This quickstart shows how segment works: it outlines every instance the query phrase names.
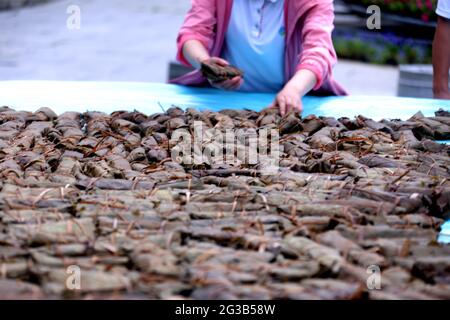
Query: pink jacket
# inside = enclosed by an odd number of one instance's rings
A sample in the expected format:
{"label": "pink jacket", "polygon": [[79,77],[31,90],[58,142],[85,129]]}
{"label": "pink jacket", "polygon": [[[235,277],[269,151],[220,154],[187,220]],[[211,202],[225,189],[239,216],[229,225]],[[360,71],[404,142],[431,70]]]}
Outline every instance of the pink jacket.
{"label": "pink jacket", "polygon": [[[333,0],[285,0],[286,49],[285,56],[285,78],[290,79],[300,69],[307,69],[313,72],[318,80],[314,89],[316,94],[327,95],[346,95],[345,90],[332,79],[332,68],[337,61],[336,54],[332,43],[331,34],[334,27],[333,23],[334,17]],[[184,64],[190,65],[183,55],[182,49],[185,42],[194,39],[200,41],[209,51],[211,56],[220,56],[223,46],[226,32],[231,13],[233,0],[192,0],[192,6],[186,17],[178,36],[177,43],[178,48],[177,59]],[[206,85],[206,80],[199,71],[194,71],[173,80],[172,83],[187,85]]]}

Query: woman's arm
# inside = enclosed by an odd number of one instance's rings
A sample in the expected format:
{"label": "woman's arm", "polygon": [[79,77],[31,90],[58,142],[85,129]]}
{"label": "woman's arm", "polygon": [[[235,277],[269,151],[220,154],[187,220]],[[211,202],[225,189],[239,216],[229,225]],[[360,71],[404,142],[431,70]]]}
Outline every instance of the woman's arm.
{"label": "woman's arm", "polygon": [[177,38],[177,46],[178,50],[177,55],[177,59],[185,65],[190,65],[190,62],[184,54],[185,50],[185,43],[196,40],[195,41],[200,43],[207,53],[214,41],[215,33],[214,29],[217,23],[216,14],[216,1],[206,0],[192,0],[192,5],[186,16]]}
{"label": "woman's arm", "polygon": [[450,99],[450,93],[448,84],[449,82],[450,54],[450,20],[438,16],[438,23],[433,45],[433,60],[434,74],[433,85],[434,97],[440,99]]}
{"label": "woman's arm", "polygon": [[[218,57],[210,57],[209,50],[214,40],[215,34],[214,29],[217,22],[216,15],[216,2],[211,0],[193,0],[191,9],[190,9],[180,30],[177,40],[177,44],[178,50],[177,55],[177,59],[184,64],[192,66],[199,70],[201,66],[201,62],[208,60],[223,65],[228,65],[228,62]],[[237,77],[218,83],[209,83],[214,87],[227,90],[234,90],[239,88],[243,81],[241,77]]]}
{"label": "woman's arm", "polygon": [[313,89],[316,90],[320,88],[325,80],[332,74],[332,67],[337,63],[337,58],[332,39],[332,32],[334,28],[334,8],[332,0],[322,0],[311,8],[307,14],[303,25],[301,37],[302,37],[302,51],[299,57],[299,63],[296,70],[301,70],[305,69],[309,70],[315,74],[317,81]]}
{"label": "woman's arm", "polygon": [[295,75],[291,78],[277,96],[271,106],[280,108],[280,113],[283,115],[292,110],[302,112],[302,107],[301,98],[310,91],[319,89],[327,78],[331,75],[332,69],[337,60],[336,54],[333,46],[331,34],[334,27],[333,23],[334,15],[333,1],[329,0],[323,0],[311,8],[306,15],[301,33],[302,41],[302,52],[298,58],[299,62],[297,66]]}
{"label": "woman's arm", "polygon": [[186,60],[196,69],[200,69],[201,65],[201,61],[202,62],[211,58],[210,57],[209,53],[201,42],[197,40],[189,40],[184,43],[183,48],[183,54]]}

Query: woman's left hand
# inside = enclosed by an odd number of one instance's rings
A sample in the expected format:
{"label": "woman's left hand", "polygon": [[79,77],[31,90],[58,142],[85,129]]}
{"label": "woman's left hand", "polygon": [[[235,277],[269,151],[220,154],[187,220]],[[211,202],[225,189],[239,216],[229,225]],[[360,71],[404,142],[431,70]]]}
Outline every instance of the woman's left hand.
{"label": "woman's left hand", "polygon": [[302,106],[301,95],[300,91],[296,88],[288,83],[277,95],[273,103],[268,108],[279,108],[281,116],[283,116],[291,111],[302,112],[303,108]]}
{"label": "woman's left hand", "polygon": [[280,112],[282,116],[291,111],[296,111],[301,113],[303,109],[301,98],[311,90],[317,83],[317,79],[314,73],[309,70],[305,69],[300,69],[291,79],[277,95],[273,103],[268,107],[273,108],[279,108]]}

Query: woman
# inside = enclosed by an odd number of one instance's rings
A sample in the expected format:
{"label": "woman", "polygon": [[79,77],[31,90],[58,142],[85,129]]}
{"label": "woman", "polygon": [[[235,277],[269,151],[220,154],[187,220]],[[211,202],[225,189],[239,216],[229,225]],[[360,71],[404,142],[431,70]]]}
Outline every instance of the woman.
{"label": "woman", "polygon": [[172,81],[172,83],[188,85],[205,85],[207,80],[199,72],[201,62],[211,60],[223,65],[232,64],[244,71],[244,79],[238,77],[219,83],[210,84],[221,89],[232,90],[264,92],[279,92],[270,107],[278,107],[282,115],[291,110],[302,111],[301,97],[312,90],[319,95],[345,95],[346,93],[332,78],[332,68],[337,60],[331,37],[334,15],[332,0],[192,0],[192,6],[186,17],[177,39],[178,49],[177,59],[185,64],[193,66],[197,70]]}

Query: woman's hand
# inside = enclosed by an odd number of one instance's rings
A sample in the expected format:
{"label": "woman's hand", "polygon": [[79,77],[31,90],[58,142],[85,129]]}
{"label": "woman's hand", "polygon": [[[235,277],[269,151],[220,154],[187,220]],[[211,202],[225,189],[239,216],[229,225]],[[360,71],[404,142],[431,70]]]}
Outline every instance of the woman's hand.
{"label": "woman's hand", "polygon": [[317,79],[314,73],[309,70],[305,69],[300,69],[284,87],[277,95],[273,103],[268,107],[273,108],[279,108],[281,116],[285,116],[287,112],[294,111],[302,112],[303,110],[301,99],[304,95],[310,91],[317,84]]}
{"label": "woman's hand", "polygon": [[273,103],[268,107],[273,108],[279,108],[281,116],[283,116],[291,111],[296,111],[301,113],[303,109],[301,99],[301,94],[299,90],[293,86],[289,86],[289,82],[277,95]]}
{"label": "woman's hand", "polygon": [[[185,57],[189,62],[195,69],[200,70],[201,68],[201,63],[207,61],[216,63],[220,65],[225,66],[230,65],[227,61],[218,57],[210,57],[210,56],[207,50],[200,41],[196,40],[187,40],[183,47],[183,53]],[[235,77],[235,78],[221,82],[213,82],[209,81],[212,86],[219,89],[228,90],[236,90],[242,85],[243,81],[243,77]]]}
{"label": "woman's hand", "polygon": [[448,92],[443,92],[441,93],[435,93],[434,96],[435,99],[444,99],[449,100],[450,98],[450,93]]}
{"label": "woman's hand", "polygon": [[[243,81],[242,77],[237,76],[231,79],[220,82],[215,82],[208,80],[211,85],[212,86],[218,89],[227,90],[237,90],[242,85]],[[213,57],[202,61],[202,62],[206,62],[215,63],[222,66],[226,66],[230,64],[225,60],[221,58],[217,57]]]}

